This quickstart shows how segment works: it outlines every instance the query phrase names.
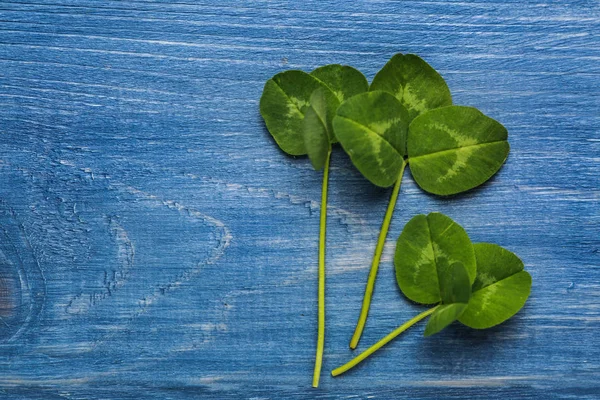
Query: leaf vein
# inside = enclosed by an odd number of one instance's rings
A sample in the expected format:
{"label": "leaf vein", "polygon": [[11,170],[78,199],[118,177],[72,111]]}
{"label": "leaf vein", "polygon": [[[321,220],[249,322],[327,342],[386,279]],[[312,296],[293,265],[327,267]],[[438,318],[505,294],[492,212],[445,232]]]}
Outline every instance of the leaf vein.
{"label": "leaf vein", "polygon": [[520,269],[522,270],[516,272],[497,281],[489,285],[482,287],[477,290],[473,292],[473,294],[478,292],[480,291],[496,285],[507,279],[508,279],[522,272],[527,272],[523,269]]}
{"label": "leaf vein", "polygon": [[448,152],[455,151],[459,151],[463,149],[474,147],[483,146],[504,142],[508,142],[506,141],[508,140],[504,139],[503,140],[499,140],[483,143],[479,143],[471,145],[464,146],[448,149],[438,151],[434,152],[411,157],[409,155],[409,160],[414,159],[421,158]]}
{"label": "leaf vein", "polygon": [[435,268],[436,273],[435,275],[437,282],[438,286],[438,290],[440,294],[440,299],[442,290],[440,284],[439,276],[438,263],[435,250],[434,245],[429,218],[426,217],[427,227],[428,232],[430,241],[429,241],[433,256],[433,261]]}
{"label": "leaf vein", "polygon": [[271,79],[272,81],[276,86],[283,94],[293,106],[297,109],[300,114],[304,115],[304,114],[300,108],[292,99],[283,89],[275,80]]}
{"label": "leaf vein", "polygon": [[385,143],[389,146],[397,153],[400,158],[402,156],[401,155],[393,145],[387,140],[382,136],[370,128],[364,125],[363,124],[349,118],[339,115],[336,116],[350,122],[358,126],[363,128],[369,133],[375,135],[379,138]]}

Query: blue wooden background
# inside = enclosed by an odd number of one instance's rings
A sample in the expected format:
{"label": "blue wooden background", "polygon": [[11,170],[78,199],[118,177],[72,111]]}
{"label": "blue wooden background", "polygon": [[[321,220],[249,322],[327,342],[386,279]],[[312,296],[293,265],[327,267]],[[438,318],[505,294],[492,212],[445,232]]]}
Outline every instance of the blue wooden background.
{"label": "blue wooden background", "polygon": [[[191,399],[252,398],[256,399],[345,398],[596,398],[600,397],[600,5],[597,1],[509,0],[481,1],[182,1],[1,0],[0,13],[0,399]],[[316,335],[317,234],[321,174],[313,171],[306,158],[289,158],[278,149],[264,127],[257,108],[265,79],[284,69],[310,69],[329,63],[351,64],[371,78],[394,52],[418,53],[445,76],[457,104],[476,106],[508,127],[512,150],[505,167],[485,186],[447,200],[425,194],[407,175],[387,242],[370,315],[359,349],[363,349],[424,308],[409,303],[396,288],[392,263],[393,245],[405,222],[415,214],[441,210],[463,225],[473,240],[497,242],[520,255],[534,278],[531,298],[515,319],[487,331],[473,331],[457,325],[432,338],[422,338],[423,325],[410,330],[355,370],[335,379],[328,372],[353,357],[348,345],[359,310],[371,256],[390,192],[364,181],[338,148],[332,160],[327,266],[327,335],[323,378],[319,390],[310,388]]]}

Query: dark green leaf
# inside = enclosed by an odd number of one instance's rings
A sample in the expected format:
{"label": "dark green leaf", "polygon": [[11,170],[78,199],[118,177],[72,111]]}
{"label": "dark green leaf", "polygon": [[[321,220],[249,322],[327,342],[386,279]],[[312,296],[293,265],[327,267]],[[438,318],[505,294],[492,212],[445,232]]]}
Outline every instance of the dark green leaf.
{"label": "dark green leaf", "polygon": [[469,275],[463,264],[458,262],[453,264],[444,272],[439,274],[440,282],[440,295],[442,299],[442,305],[438,307],[429,319],[425,328],[425,336],[430,336],[440,331],[458,319],[465,310],[471,296],[471,283],[469,280]]}
{"label": "dark green leaf", "polygon": [[324,83],[335,93],[339,100],[341,102],[357,94],[365,92],[369,90],[368,82],[366,78],[361,72],[354,68],[349,66],[337,64],[330,64],[318,68],[311,72],[311,75],[322,81]]}
{"label": "dark green leaf", "polygon": [[472,328],[483,329],[497,325],[510,318],[522,308],[530,293],[531,287],[531,277],[528,272],[524,271],[524,266],[521,260],[513,253],[495,244],[482,243],[474,245],[477,264],[477,276],[473,288],[473,292],[467,308],[458,321]]}
{"label": "dark green leaf", "polygon": [[471,284],[468,272],[462,263],[458,262],[451,265],[443,274],[439,274],[440,296],[443,304],[462,303],[468,303],[471,293]]}
{"label": "dark green leaf", "polygon": [[508,156],[509,146],[507,139],[507,130],[499,123],[483,114],[473,107],[450,106],[429,111],[414,119],[410,125],[407,143],[407,149],[412,176],[422,189],[440,195],[450,195],[471,189],[485,182],[498,171]]}
{"label": "dark green leaf", "polygon": [[316,89],[323,88],[327,103],[328,114],[332,118],[339,103],[334,93],[321,81],[302,71],[290,70],[276,75],[266,82],[260,102],[260,111],[268,130],[282,150],[291,155],[301,155],[306,154],[303,131],[303,123],[304,115],[309,106],[310,97]]}
{"label": "dark green leaf", "polygon": [[331,144],[333,141],[332,133],[327,130],[327,103],[322,87],[313,92],[310,98],[310,105],[305,113],[304,122],[304,141],[306,150],[314,169],[318,170],[322,169],[331,150]]}
{"label": "dark green leaf", "polygon": [[431,316],[429,319],[424,332],[424,336],[430,336],[441,331],[453,322],[457,320],[467,307],[467,304],[463,303],[452,303],[454,304],[443,305],[439,306]]}
{"label": "dark green leaf", "polygon": [[335,135],[350,158],[359,171],[376,186],[387,187],[393,184],[397,180],[404,161],[408,115],[405,109],[396,98],[388,93],[380,91],[373,91],[359,94],[347,100],[339,106],[333,121]]}
{"label": "dark green leaf", "polygon": [[456,320],[457,320],[467,307],[468,302],[471,294],[471,285],[468,273],[463,264],[461,262],[452,264],[444,273],[439,274],[440,281],[439,282],[442,305],[438,307],[429,320],[423,335],[428,336],[437,333]]}
{"label": "dark green leaf", "polygon": [[411,54],[395,54],[388,62],[376,75],[371,84],[370,90],[384,90],[396,96],[407,109],[411,120],[423,112],[439,107],[451,105],[452,101],[450,92],[444,80],[431,66],[418,56]]}
{"label": "dark green leaf", "polygon": [[442,301],[442,295],[440,291],[440,278],[453,263],[462,263],[468,274],[470,283],[474,281],[476,273],[476,265],[474,251],[469,237],[461,226],[445,215],[438,213],[431,213],[427,215],[417,215],[406,224],[398,240],[395,255],[395,267],[397,281],[402,292],[410,299],[419,303],[430,304]]}

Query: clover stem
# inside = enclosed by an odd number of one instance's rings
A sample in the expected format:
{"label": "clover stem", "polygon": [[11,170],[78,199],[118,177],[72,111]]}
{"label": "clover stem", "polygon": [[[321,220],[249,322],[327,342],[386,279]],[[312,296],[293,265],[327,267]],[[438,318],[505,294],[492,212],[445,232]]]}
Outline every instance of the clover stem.
{"label": "clover stem", "polygon": [[347,363],[337,368],[332,371],[332,376],[337,376],[346,372],[358,364],[406,330],[416,323],[433,313],[439,306],[438,305],[421,313],[403,324],[359,355]]}
{"label": "clover stem", "polygon": [[324,349],[325,329],[325,259],[326,237],[327,201],[328,181],[331,150],[327,153],[324,169],[322,187],[321,205],[320,214],[320,220],[318,276],[318,333],[316,355],[313,379],[313,387],[318,387],[319,383]]}
{"label": "clover stem", "polygon": [[359,319],[350,343],[350,348],[354,350],[357,346],[363,331],[369,311],[373,291],[380,261],[388,231],[399,193],[404,172],[407,162],[403,161],[399,175],[394,187],[381,228],[370,270],[366,287]]}

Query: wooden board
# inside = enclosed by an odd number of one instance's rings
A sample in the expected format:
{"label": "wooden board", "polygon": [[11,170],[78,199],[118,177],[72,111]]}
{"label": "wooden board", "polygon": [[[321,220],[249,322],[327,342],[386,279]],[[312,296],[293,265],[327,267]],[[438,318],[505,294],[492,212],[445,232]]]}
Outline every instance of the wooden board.
{"label": "wooden board", "polygon": [[[148,1],[25,0],[0,3],[0,397],[8,399],[210,399],[233,398],[278,399],[313,398],[599,398],[600,389],[600,7],[596,1],[226,1],[170,2]],[[283,69],[310,69],[329,63],[351,64],[371,78],[394,52],[418,53],[445,76],[457,104],[472,105],[501,122],[510,130],[511,155],[499,174],[481,188],[447,199],[427,195],[406,176],[382,261],[370,316],[359,348],[363,349],[424,308],[408,303],[396,287],[392,263],[393,245],[405,222],[418,213],[442,211],[463,225],[474,240],[496,242],[520,255],[534,278],[531,298],[515,319],[491,330],[477,331],[454,325],[438,336],[422,338],[423,325],[410,330],[352,372],[334,379],[327,373],[354,356],[348,345],[359,310],[371,256],[390,191],[376,189],[359,175],[338,147],[332,160],[327,266],[327,336],[323,378],[319,390],[310,388],[316,335],[317,240],[321,174],[313,171],[307,159],[286,157],[274,144],[257,112],[264,81]]]}

